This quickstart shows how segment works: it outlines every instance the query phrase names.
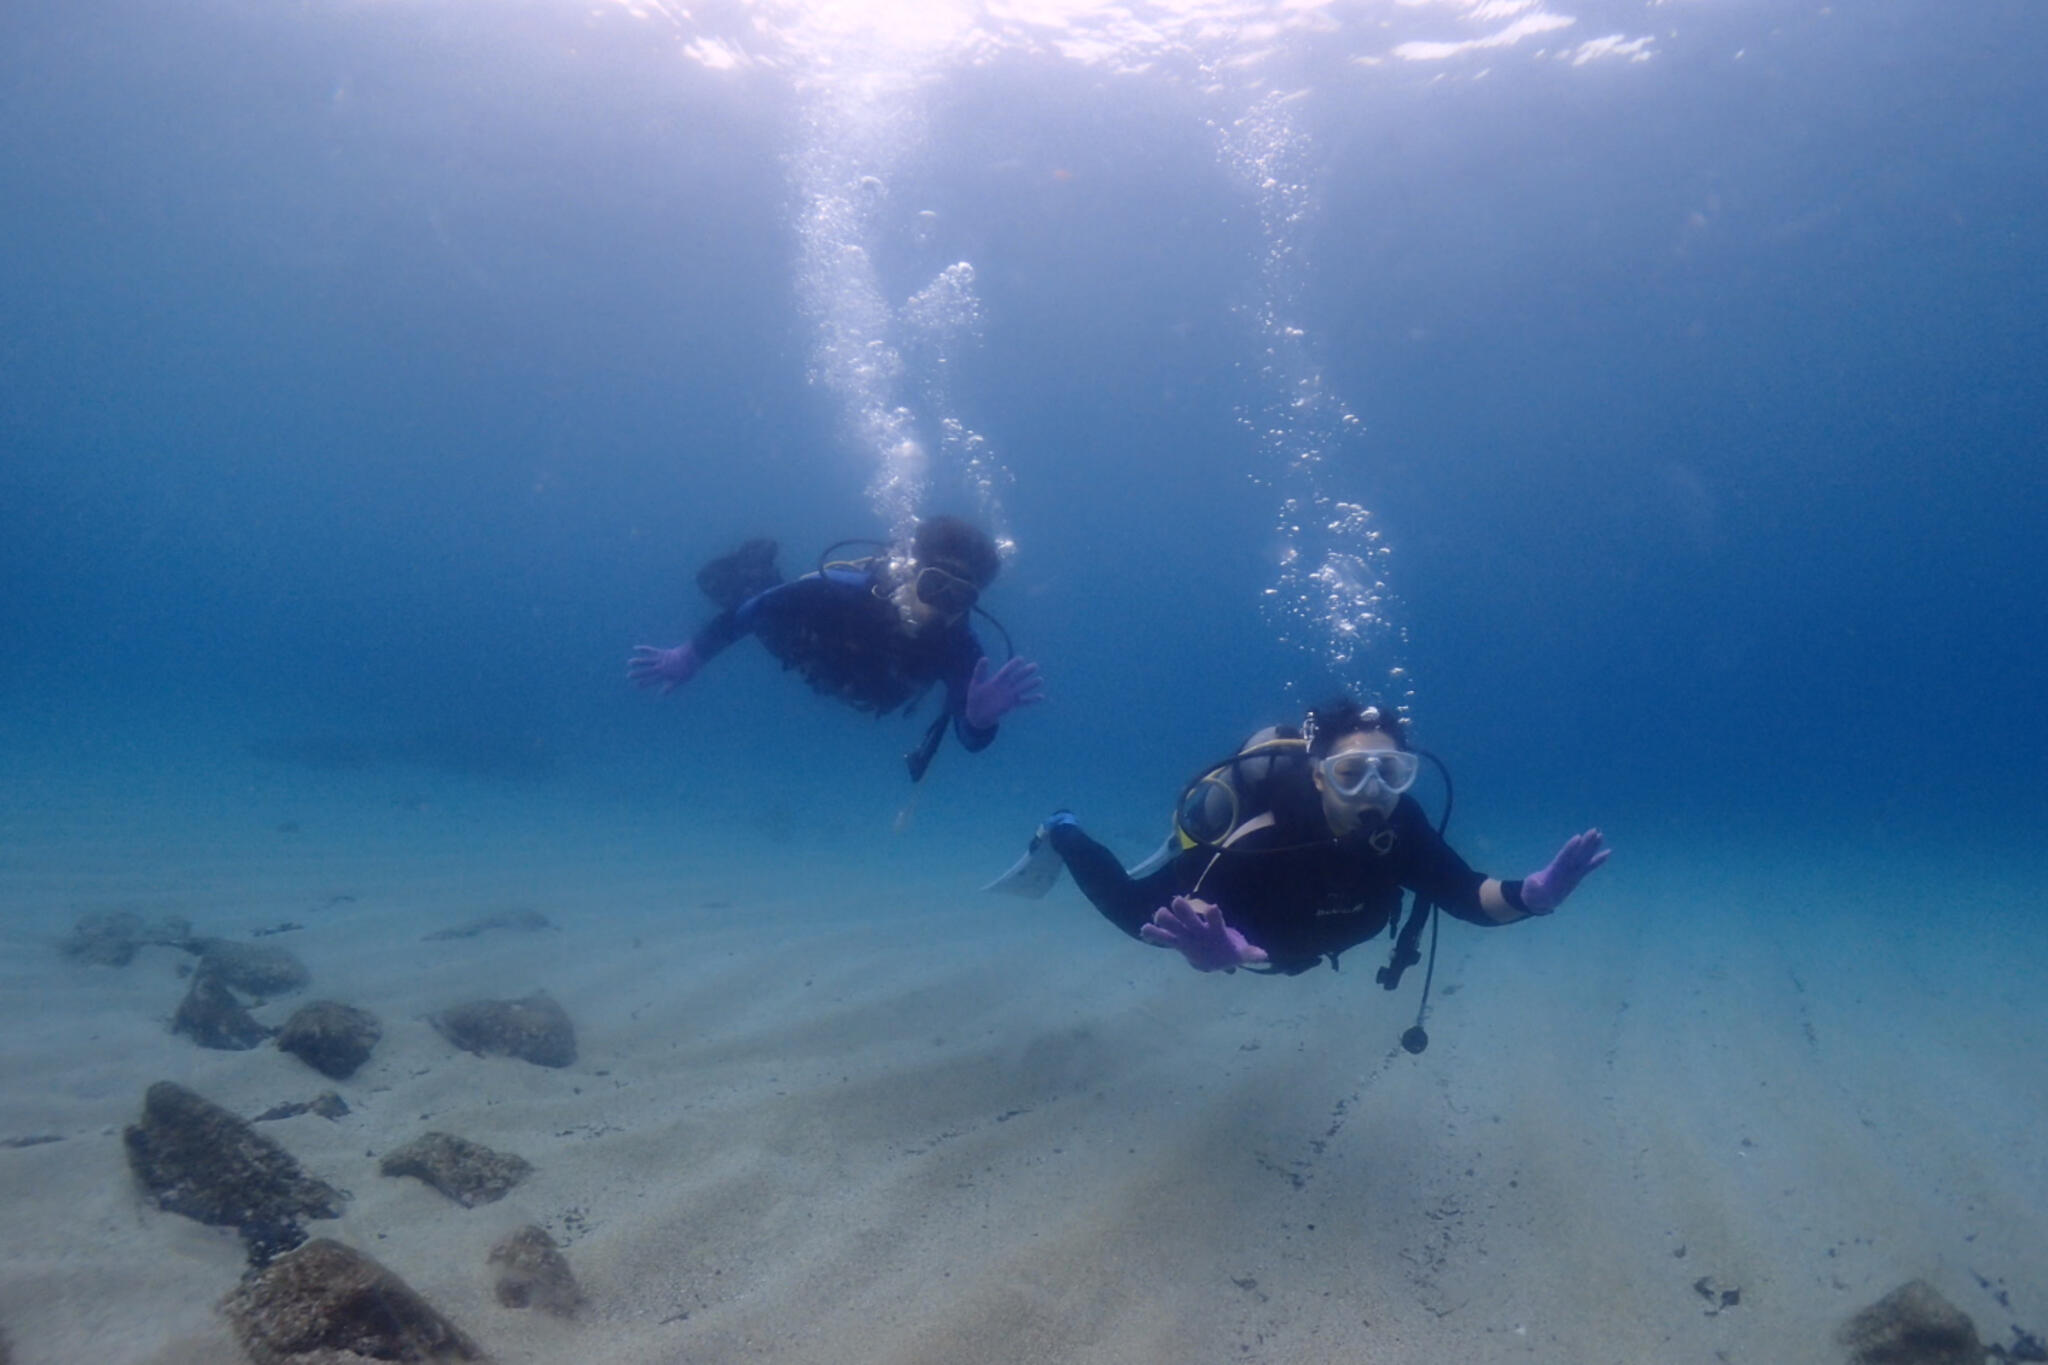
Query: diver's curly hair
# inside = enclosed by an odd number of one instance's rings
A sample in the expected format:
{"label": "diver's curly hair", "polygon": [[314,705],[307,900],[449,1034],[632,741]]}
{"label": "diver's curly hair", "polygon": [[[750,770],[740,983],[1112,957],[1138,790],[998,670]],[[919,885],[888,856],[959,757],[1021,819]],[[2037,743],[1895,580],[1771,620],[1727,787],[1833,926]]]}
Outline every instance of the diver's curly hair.
{"label": "diver's curly hair", "polygon": [[1001,567],[1000,555],[994,542],[988,534],[964,519],[949,515],[938,515],[920,521],[912,538],[912,554],[920,564],[949,566],[980,588],[986,589],[997,576]]}
{"label": "diver's curly hair", "polygon": [[1399,749],[1405,751],[1410,748],[1404,720],[1393,707],[1380,703],[1361,704],[1349,695],[1338,694],[1312,708],[1308,713],[1304,727],[1308,734],[1310,757],[1320,758],[1330,753],[1337,741],[1347,735],[1367,730],[1375,730],[1387,734]]}

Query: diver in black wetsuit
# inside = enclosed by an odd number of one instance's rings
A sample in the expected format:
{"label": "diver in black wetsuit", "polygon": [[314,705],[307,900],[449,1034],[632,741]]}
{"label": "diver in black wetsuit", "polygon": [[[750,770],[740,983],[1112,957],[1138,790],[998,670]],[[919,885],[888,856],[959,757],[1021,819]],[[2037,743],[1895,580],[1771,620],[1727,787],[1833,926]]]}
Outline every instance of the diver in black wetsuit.
{"label": "diver in black wetsuit", "polygon": [[920,522],[908,547],[864,559],[821,565],[817,571],[785,583],[774,565],[775,545],[769,541],[752,541],[700,571],[698,584],[724,609],[688,642],[670,649],[638,646],[628,664],[628,678],[640,686],[658,686],[664,694],[691,680],[712,657],[751,632],[787,668],[797,669],[815,689],[877,716],[913,709],[934,683],[945,686],[945,707],[907,760],[913,780],[921,779],[949,724],[966,750],[979,751],[991,743],[1004,714],[1043,698],[1038,665],[1015,656],[993,669],[966,617],[1001,568],[997,549],[987,534],[957,517],[937,516]]}
{"label": "diver in black wetsuit", "polygon": [[1179,950],[1196,969],[1232,971],[1243,965],[1291,976],[1376,936],[1399,916],[1404,888],[1471,923],[1492,926],[1550,913],[1610,854],[1597,828],[1571,838],[1545,868],[1517,881],[1500,881],[1475,872],[1443,839],[1408,792],[1419,764],[1393,714],[1342,699],[1311,712],[1305,732],[1277,726],[1252,737],[1238,753],[1191,783],[1176,815],[1175,834],[1156,866],[1132,875],[1064,811],[1045,822],[1025,860],[991,887],[1042,896],[1058,873],[1043,850],[1052,850],[1103,916],[1133,938]]}

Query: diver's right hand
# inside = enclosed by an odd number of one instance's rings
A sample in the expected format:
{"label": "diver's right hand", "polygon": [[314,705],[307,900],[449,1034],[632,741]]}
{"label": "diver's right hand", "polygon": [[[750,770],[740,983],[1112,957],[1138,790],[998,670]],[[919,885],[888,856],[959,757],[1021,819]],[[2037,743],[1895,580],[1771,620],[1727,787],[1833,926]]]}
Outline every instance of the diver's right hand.
{"label": "diver's right hand", "polygon": [[693,642],[669,649],[637,645],[627,665],[627,677],[639,687],[658,687],[663,695],[694,678],[703,665],[695,650]]}
{"label": "diver's right hand", "polygon": [[1013,657],[991,673],[990,659],[984,655],[977,661],[967,685],[962,713],[967,725],[976,730],[991,730],[1011,711],[1019,707],[1034,704],[1043,699],[1044,689],[1038,665],[1031,661]]}
{"label": "diver's right hand", "polygon": [[1150,923],[1140,926],[1139,938],[1155,946],[1177,949],[1196,970],[1234,972],[1238,966],[1264,963],[1269,959],[1266,951],[1248,942],[1241,932],[1228,926],[1219,907],[1200,899],[1176,896],[1168,905],[1157,910]]}

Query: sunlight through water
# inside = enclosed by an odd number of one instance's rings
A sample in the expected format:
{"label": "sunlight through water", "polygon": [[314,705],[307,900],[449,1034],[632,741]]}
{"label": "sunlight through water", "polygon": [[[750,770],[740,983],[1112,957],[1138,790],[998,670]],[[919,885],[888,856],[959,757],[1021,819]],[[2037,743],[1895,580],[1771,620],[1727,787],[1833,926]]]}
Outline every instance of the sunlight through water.
{"label": "sunlight through water", "polygon": [[1249,361],[1263,396],[1238,414],[1258,453],[1253,475],[1272,495],[1277,561],[1262,597],[1277,635],[1306,659],[1297,686],[1329,682],[1406,705],[1414,698],[1390,574],[1392,556],[1364,499],[1365,424],[1329,386],[1301,317],[1304,225],[1316,214],[1318,154],[1303,115],[1324,82],[1405,71],[1481,80],[1505,53],[1570,66],[1651,58],[1649,35],[1601,31],[1538,0],[1297,0],[1115,4],[1084,1],[823,0],[649,9],[647,0],[624,0],[637,13],[665,18],[688,33],[687,55],[708,69],[775,71],[801,99],[800,145],[788,155],[799,220],[796,291],[814,329],[810,376],[837,399],[846,442],[870,465],[869,498],[894,537],[906,534],[931,497],[967,496],[1008,553],[1012,547],[1002,503],[1013,478],[992,441],[961,419],[948,380],[961,348],[975,343],[982,321],[972,261],[951,260],[905,298],[891,295],[876,262],[896,246],[929,247],[938,223],[932,209],[893,201],[928,140],[928,93],[951,73],[1005,56],[1038,56],[1116,75],[1170,81],[1198,97],[1222,164],[1255,212],[1262,232],[1251,297],[1242,307]]}

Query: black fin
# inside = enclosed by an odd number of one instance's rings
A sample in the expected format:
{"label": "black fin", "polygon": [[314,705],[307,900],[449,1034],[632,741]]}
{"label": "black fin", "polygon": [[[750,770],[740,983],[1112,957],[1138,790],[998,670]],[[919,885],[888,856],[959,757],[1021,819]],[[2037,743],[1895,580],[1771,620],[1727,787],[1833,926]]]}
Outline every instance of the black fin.
{"label": "black fin", "polygon": [[781,583],[783,579],[775,563],[778,546],[771,538],[750,539],[733,552],[712,561],[699,570],[696,581],[700,589],[721,610],[731,610],[757,594]]}

